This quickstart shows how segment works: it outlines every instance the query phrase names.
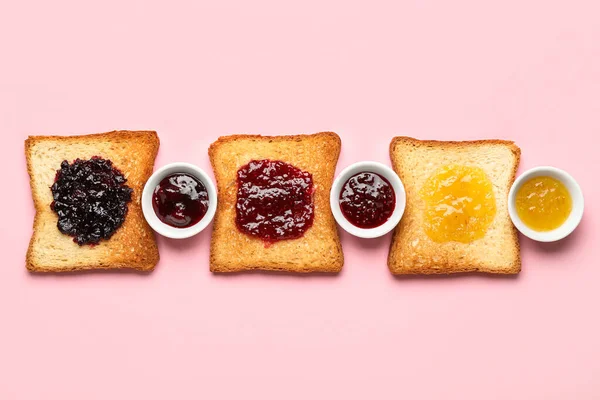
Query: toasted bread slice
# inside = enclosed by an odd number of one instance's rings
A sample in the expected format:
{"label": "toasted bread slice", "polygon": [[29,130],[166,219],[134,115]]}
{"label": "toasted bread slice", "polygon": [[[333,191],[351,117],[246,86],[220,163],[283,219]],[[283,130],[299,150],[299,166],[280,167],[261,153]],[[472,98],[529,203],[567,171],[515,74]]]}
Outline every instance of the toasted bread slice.
{"label": "toasted bread slice", "polygon": [[[210,268],[212,272],[233,272],[258,269],[297,272],[339,272],[343,264],[343,254],[336,227],[329,203],[329,195],[341,146],[341,140],[335,133],[325,132],[311,135],[283,136],[234,135],[220,138],[209,147],[209,155],[216,179],[218,190],[218,207],[214,223],[211,245]],[[276,242],[268,246],[260,239],[243,233],[238,230],[235,223],[237,194],[237,170],[251,160],[267,159],[284,161],[312,174],[315,189],[314,198],[314,223],[301,238]]]}
{"label": "toasted bread slice", "polygon": [[[142,191],[145,183],[152,173],[155,159],[159,146],[159,140],[155,131],[115,131],[109,133],[75,136],[30,136],[25,143],[25,151],[33,199],[36,212],[32,236],[26,258],[26,265],[29,270],[37,272],[57,272],[96,269],[128,268],[146,271],[152,270],[159,260],[159,255],[153,232],[144,219],[140,203]],[[122,172],[127,180],[127,185],[133,189],[132,201],[128,204],[128,213],[123,224],[109,240],[103,240],[96,246],[80,246],[73,242],[73,238],[60,232],[57,227],[58,216],[49,208],[53,198],[50,188],[63,159],[71,162],[77,158],[88,159],[94,156],[99,156],[112,161],[114,166]]]}
{"label": "toasted bread slice", "polygon": [[[403,181],[406,190],[407,200],[405,212],[400,223],[395,229],[388,258],[388,267],[393,274],[442,274],[474,271],[499,274],[517,274],[520,270],[520,254],[517,232],[511,221],[508,213],[507,198],[520,161],[520,150],[512,141],[488,140],[457,142],[423,141],[406,137],[395,137],[390,144],[390,155],[393,167]],[[466,243],[452,241],[446,242],[435,242],[426,234],[423,223],[425,204],[419,193],[425,182],[437,169],[449,165],[480,166],[492,183],[496,204],[496,215],[482,238]]]}

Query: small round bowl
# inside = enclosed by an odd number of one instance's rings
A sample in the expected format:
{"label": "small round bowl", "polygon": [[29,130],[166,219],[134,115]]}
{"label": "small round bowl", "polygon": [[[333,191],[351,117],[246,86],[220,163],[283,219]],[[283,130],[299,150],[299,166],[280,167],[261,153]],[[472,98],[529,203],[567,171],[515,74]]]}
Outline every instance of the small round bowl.
{"label": "small round bowl", "polygon": [[[337,222],[344,230],[353,235],[362,238],[376,238],[384,235],[391,231],[400,221],[404,212],[406,204],[406,195],[404,185],[396,173],[389,167],[378,162],[368,161],[363,161],[351,165],[345,168],[335,179],[330,192],[330,204],[334,217]],[[396,201],[394,211],[388,220],[383,224],[374,228],[360,228],[354,225],[347,220],[342,213],[339,202],[339,199],[343,186],[350,177],[361,172],[370,172],[378,174],[387,179],[392,186],[395,193],[395,197]]]}
{"label": "small round bowl", "polygon": [[[143,191],[141,201],[143,213],[146,220],[155,231],[163,236],[175,239],[183,239],[191,237],[199,233],[209,225],[213,218],[217,207],[217,194],[215,186],[209,176],[200,168],[188,163],[178,162],[166,165],[155,171],[146,183]],[[185,173],[194,176],[203,183],[207,190],[208,194],[209,206],[207,211],[203,218],[196,224],[185,228],[177,228],[166,224],[159,219],[156,214],[153,207],[153,193],[155,189],[164,178],[174,173]]]}
{"label": "small round bowl", "polygon": [[[508,200],[508,209],[510,217],[514,225],[522,234],[533,240],[541,242],[552,242],[562,239],[572,233],[581,221],[584,208],[584,201],[583,194],[580,187],[574,178],[566,172],[560,169],[548,166],[539,166],[526,171],[517,178],[510,189]],[[516,208],[516,194],[523,184],[530,179],[540,176],[546,176],[554,178],[563,183],[569,192],[572,200],[572,209],[570,214],[566,221],[559,227],[550,231],[536,231],[526,226],[519,217]]]}

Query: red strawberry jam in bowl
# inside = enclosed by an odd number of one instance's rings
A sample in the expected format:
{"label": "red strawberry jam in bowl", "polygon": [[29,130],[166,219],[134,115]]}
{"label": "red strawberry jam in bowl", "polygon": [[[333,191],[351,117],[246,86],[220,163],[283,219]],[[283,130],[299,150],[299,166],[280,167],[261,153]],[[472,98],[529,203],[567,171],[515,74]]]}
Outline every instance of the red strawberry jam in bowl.
{"label": "red strawberry jam in bowl", "polygon": [[404,187],[398,175],[390,168],[381,163],[373,162],[360,162],[351,165],[342,171],[334,181],[330,194],[330,203],[333,214],[338,224],[349,233],[355,236],[363,238],[373,238],[383,236],[392,230],[399,222],[403,214],[406,203],[406,196]]}
{"label": "red strawberry jam in bowl", "polygon": [[300,238],[312,226],[314,217],[314,186],[311,174],[283,161],[262,159],[263,160],[253,160],[238,169],[237,174],[236,225],[240,232],[261,239],[266,243],[272,243],[282,240],[290,240]]}
{"label": "red strawberry jam in bowl", "polygon": [[191,237],[200,232],[210,224],[216,211],[217,203],[217,195],[215,186],[209,176],[201,169],[191,164],[181,162],[166,165],[156,171],[146,183],[142,196],[142,209],[147,222],[158,233],[169,238],[180,239]]}
{"label": "red strawberry jam in bowl", "polygon": [[385,177],[373,172],[360,172],[347,179],[342,188],[339,198],[340,209],[344,217],[351,223],[360,228],[367,229],[379,227],[389,220],[395,208],[395,193],[390,183]]}

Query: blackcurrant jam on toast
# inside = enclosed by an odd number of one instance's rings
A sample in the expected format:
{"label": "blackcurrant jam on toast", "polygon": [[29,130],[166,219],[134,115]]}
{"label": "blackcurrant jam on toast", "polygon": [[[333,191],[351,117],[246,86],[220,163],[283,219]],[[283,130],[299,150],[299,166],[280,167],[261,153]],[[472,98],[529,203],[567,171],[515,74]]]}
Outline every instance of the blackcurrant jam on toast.
{"label": "blackcurrant jam on toast", "polygon": [[112,161],[96,156],[88,160],[77,159],[71,163],[64,160],[56,174],[55,181],[51,187],[53,198],[50,208],[58,215],[57,227],[63,233],[73,237],[74,242],[81,246],[86,245],[97,245],[102,239],[107,240],[122,226],[128,211],[128,204],[131,200],[133,191],[126,183],[126,179],[121,171],[112,165]]}

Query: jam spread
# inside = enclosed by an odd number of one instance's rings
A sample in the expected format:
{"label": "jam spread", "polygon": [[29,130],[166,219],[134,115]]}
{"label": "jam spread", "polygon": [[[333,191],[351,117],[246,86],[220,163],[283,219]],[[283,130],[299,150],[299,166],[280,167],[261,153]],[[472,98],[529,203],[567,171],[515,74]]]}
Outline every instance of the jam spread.
{"label": "jam spread", "polygon": [[449,165],[441,168],[430,176],[420,191],[421,198],[425,201],[424,220],[424,228],[427,235],[436,242],[444,242],[453,241],[468,243],[483,237],[494,219],[496,212],[496,203],[492,183],[482,168],[457,165]]}
{"label": "jam spread", "polygon": [[545,176],[539,176],[526,181],[518,190],[516,196],[516,209],[520,219],[530,228],[537,231],[549,231],[558,228],[566,221],[572,210],[572,200],[568,190],[563,183],[554,178]]}
{"label": "jam spread", "polygon": [[354,225],[360,228],[374,228],[382,225],[389,219],[395,208],[395,193],[389,181],[383,177],[375,173],[369,172],[363,172],[352,176],[345,183],[340,194],[339,202],[342,213],[347,220]]}
{"label": "jam spread", "polygon": [[109,239],[122,224],[126,217],[133,190],[126,185],[126,180],[122,173],[112,165],[112,161],[95,156],[88,160],[77,159],[71,164],[66,160],[61,163],[60,170],[57,171],[54,183],[51,187],[53,198],[51,208],[58,216],[57,226],[60,232],[74,237],[74,241],[79,245],[89,244],[94,245],[99,243],[101,239]]}
{"label": "jam spread", "polygon": [[153,208],[158,218],[165,224],[178,228],[184,228],[192,226],[198,223],[204,216],[208,210],[209,202],[208,193],[203,183],[193,176],[182,173],[178,173],[167,176],[163,179],[155,189],[153,195]]}
{"label": "jam spread", "polygon": [[281,161],[261,160],[254,160],[238,169],[237,181],[236,224],[240,232],[257,237],[267,242],[299,238],[313,225],[314,213],[313,192],[314,192],[312,175],[289,164]]}

